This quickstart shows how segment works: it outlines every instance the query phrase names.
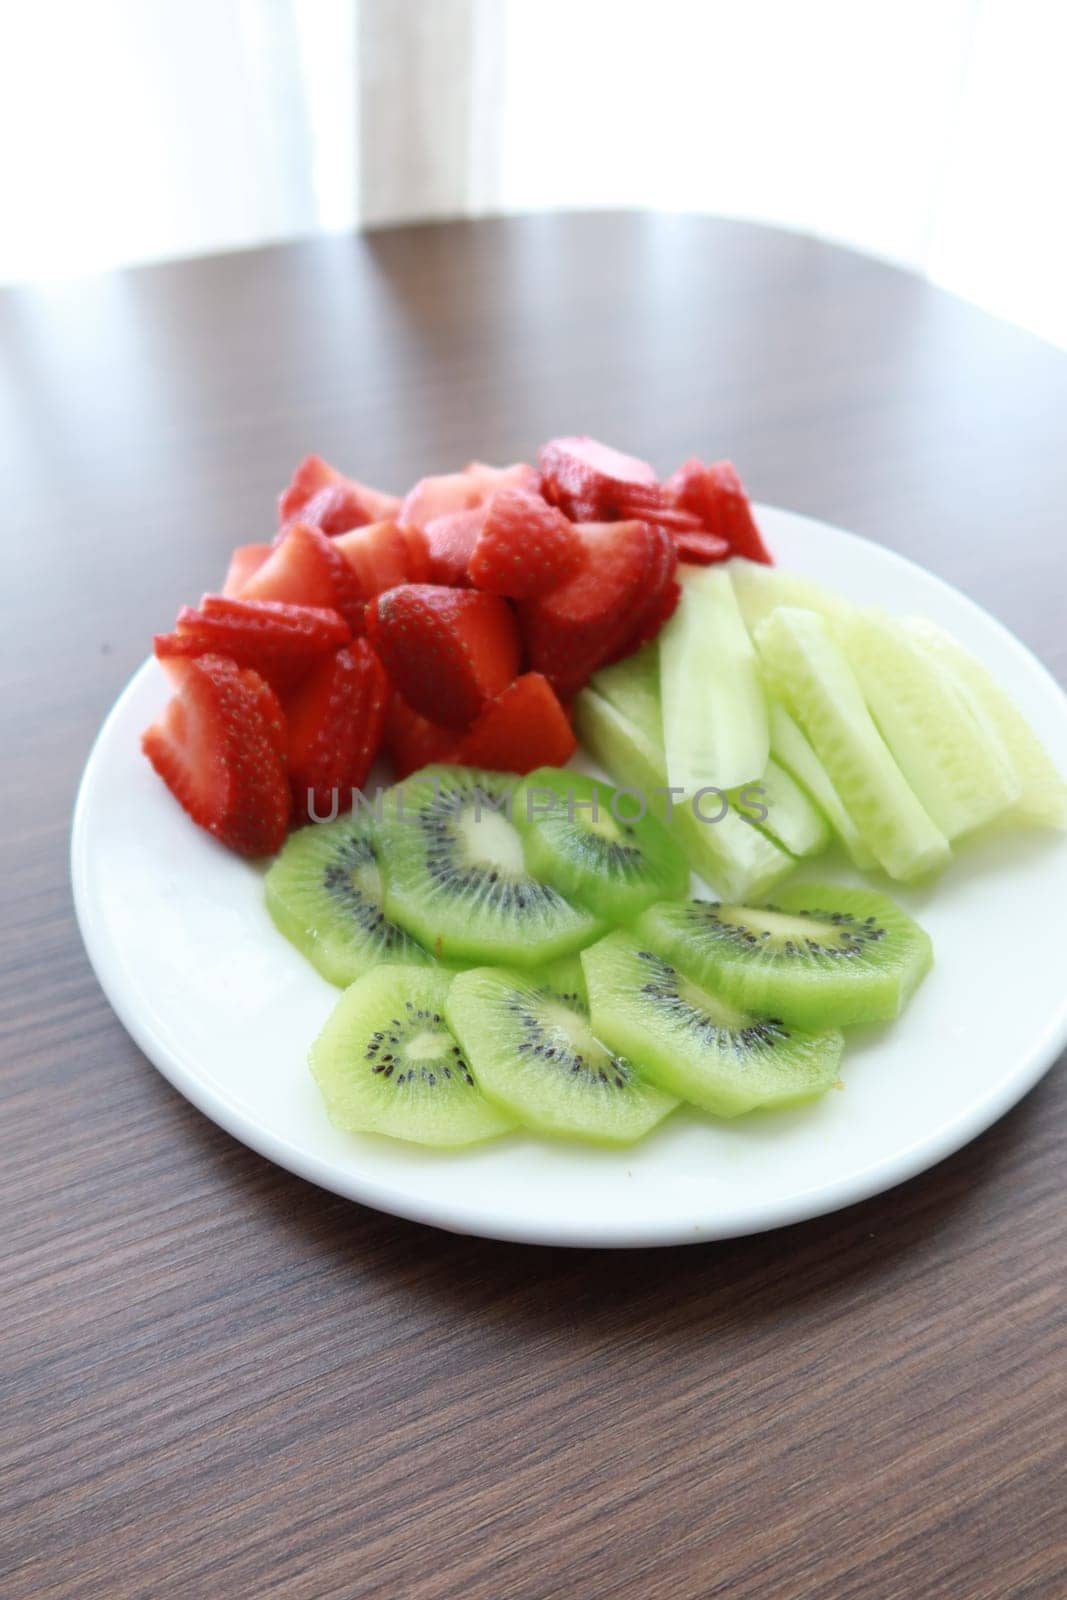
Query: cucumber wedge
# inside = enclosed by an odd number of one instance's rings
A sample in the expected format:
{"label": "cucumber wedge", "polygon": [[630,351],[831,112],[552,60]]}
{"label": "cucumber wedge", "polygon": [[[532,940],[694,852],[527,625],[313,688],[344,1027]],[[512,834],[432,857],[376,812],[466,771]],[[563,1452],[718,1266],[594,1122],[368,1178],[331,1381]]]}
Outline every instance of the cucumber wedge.
{"label": "cucumber wedge", "polygon": [[902,624],[909,636],[926,654],[949,672],[966,697],[968,706],[987,735],[999,738],[1020,784],[1020,795],[1009,813],[1013,821],[1039,826],[1061,828],[1067,825],[1067,784],[1031,727],[987,668],[946,632],[926,619],[906,618]]}
{"label": "cucumber wedge", "polygon": [[661,707],[668,782],[688,797],[709,786],[729,790],[759,779],[766,767],[769,751],[769,733],[765,697],[755,652],[736,601],[730,577],[724,569],[704,568],[687,574],[677,610],[659,636]]}
{"label": "cucumber wedge", "polygon": [[822,617],[804,608],[781,607],[770,613],[756,629],[757,646],[773,692],[784,700],[806,734],[867,845],[890,876],[904,880],[919,877],[944,865],[951,855],[948,842],[916,798],[876,728],[848,660]]}
{"label": "cucumber wedge", "polygon": [[[828,820],[789,773],[772,758],[758,786],[746,786],[730,796],[742,815],[752,816],[760,829],[795,857],[814,856],[827,849],[833,840]],[[753,812],[753,800],[757,800],[764,813]]]}
{"label": "cucumber wedge", "polygon": [[612,705],[655,746],[663,747],[663,726],[661,710],[659,653],[658,643],[653,641],[634,654],[597,672],[591,680],[593,690]]}
{"label": "cucumber wedge", "polygon": [[[651,740],[602,695],[588,687],[579,694],[574,705],[574,728],[586,751],[599,762],[618,784],[631,786],[648,796],[649,807],[665,822],[693,869],[713,890],[728,899],[760,896],[792,871],[794,860],[765,834],[731,808],[717,821],[699,819],[688,800],[669,801],[663,748]],[[710,820],[722,809],[711,795],[701,802],[702,813]]]}
{"label": "cucumber wedge", "polygon": [[791,774],[822,811],[856,868],[866,871],[876,866],[876,858],[863,840],[822,764],[804,733],[779,700],[771,699],[769,707],[772,758]]}
{"label": "cucumber wedge", "polygon": [[1023,789],[1000,739],[984,731],[952,676],[912,641],[905,630],[885,612],[873,608],[855,612],[834,622],[834,632],[845,650],[876,724],[910,787],[937,827],[951,841],[993,820],[1017,802]]}
{"label": "cucumber wedge", "polygon": [[814,611],[832,620],[845,615],[852,609],[848,601],[804,577],[740,558],[732,558],[723,569],[729,574],[741,614],[748,628],[753,631],[763,619],[779,606],[797,606]]}

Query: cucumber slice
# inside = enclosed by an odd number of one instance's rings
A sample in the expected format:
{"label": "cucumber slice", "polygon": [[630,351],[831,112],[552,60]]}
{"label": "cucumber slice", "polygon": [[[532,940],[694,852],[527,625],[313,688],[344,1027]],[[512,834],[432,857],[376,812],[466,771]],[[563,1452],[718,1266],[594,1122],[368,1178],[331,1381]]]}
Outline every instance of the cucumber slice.
{"label": "cucumber slice", "polygon": [[851,609],[849,602],[811,580],[778,568],[733,557],[724,569],[729,574],[741,614],[748,628],[753,632],[762,620],[780,605],[797,606],[814,611],[830,620],[845,616]]}
{"label": "cucumber slice", "polygon": [[807,735],[862,836],[886,871],[896,879],[913,879],[944,865],[951,855],[948,843],[913,793],[874,724],[853,670],[822,616],[801,608],[781,607],[772,612],[756,629],[756,641],[774,693],[783,698]]}
{"label": "cucumber slice", "polygon": [[[755,816],[755,825],[794,856],[805,857],[819,854],[829,847],[833,836],[827,820],[789,773],[771,758],[759,785],[750,785],[730,795],[742,815]],[[754,804],[757,800],[764,814],[754,813]]]}
{"label": "cucumber slice", "polygon": [[729,575],[722,569],[704,568],[687,575],[676,612],[659,636],[661,707],[668,782],[688,797],[709,786],[728,790],[760,779],[769,756],[769,733],[765,697],[755,652],[738,607]]}
{"label": "cucumber slice", "polygon": [[657,641],[653,641],[634,654],[597,672],[591,680],[591,688],[605,699],[653,745],[662,748],[664,742],[661,709],[659,650]]}
{"label": "cucumber slice", "polygon": [[927,656],[949,671],[966,697],[970,709],[987,736],[999,738],[1020,784],[1020,795],[1010,813],[1013,820],[1031,825],[1062,828],[1067,824],[1067,784],[1025,718],[986,667],[945,631],[926,619],[906,618],[901,625]]}
{"label": "cucumber slice", "polygon": [[951,840],[992,821],[1019,800],[1022,788],[1000,739],[986,733],[969,708],[966,697],[948,672],[914,643],[903,628],[885,612],[872,608],[839,619],[834,626],[875,720],[908,784],[937,827]]}
{"label": "cucumber slice", "polygon": [[856,867],[865,871],[876,867],[876,859],[860,835],[827,773],[804,733],[780,701],[772,699],[769,704],[772,757],[802,786],[822,811]]}
{"label": "cucumber slice", "polygon": [[[755,826],[730,807],[719,821],[700,820],[688,800],[668,804],[664,752],[598,693],[588,687],[577,696],[574,709],[574,729],[588,753],[604,767],[619,785],[630,785],[648,796],[650,806],[666,823],[693,870],[719,894],[730,899],[760,896],[792,871],[793,859]],[[705,818],[715,817],[722,808],[714,803],[714,795],[701,803]]]}

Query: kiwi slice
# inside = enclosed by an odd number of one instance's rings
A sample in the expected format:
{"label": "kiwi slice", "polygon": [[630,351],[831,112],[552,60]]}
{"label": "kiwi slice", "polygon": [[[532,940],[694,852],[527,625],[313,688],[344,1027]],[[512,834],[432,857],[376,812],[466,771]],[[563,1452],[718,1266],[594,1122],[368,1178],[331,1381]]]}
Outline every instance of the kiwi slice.
{"label": "kiwi slice", "polygon": [[440,969],[415,969],[385,963],[364,974],[343,993],[310,1051],[309,1063],[332,1122],[346,1132],[372,1132],[425,1145],[448,1147],[474,1143],[508,1131],[515,1126],[514,1119],[481,1095],[464,1052],[443,1018],[451,975]]}
{"label": "kiwi slice", "polygon": [[446,1016],[485,1094],[527,1126],[545,1134],[616,1146],[630,1144],[645,1135],[676,1107],[678,1098],[650,1084],[630,1061],[599,1042],[590,1026],[584,979],[577,957],[534,974],[499,968],[470,969],[454,978],[446,1003]]}
{"label": "kiwi slice", "polygon": [[445,961],[533,967],[572,952],[596,938],[604,926],[589,912],[573,905],[554,888],[542,882],[527,868],[521,835],[511,820],[515,782],[511,775],[458,766],[434,765],[424,768],[384,796],[381,853],[385,874],[385,907],[388,915]]}
{"label": "kiwi slice", "polygon": [[667,1091],[717,1115],[728,1118],[759,1107],[782,1108],[813,1098],[836,1084],[844,1040],[838,1029],[828,1029],[814,1033],[798,1030],[777,1017],[761,1017],[728,1004],[720,995],[686,977],[653,947],[647,936],[616,931],[582,953],[593,1031],[598,1038],[639,1065],[649,1079]]}
{"label": "kiwi slice", "polygon": [[301,951],[327,980],[343,988],[379,961],[415,965],[432,963],[433,955],[383,913],[376,821],[371,811],[357,812],[334,822],[310,825],[292,834],[265,876],[265,893],[268,910],[279,930]]}
{"label": "kiwi slice", "polygon": [[641,799],[574,771],[543,767],[530,773],[516,792],[512,816],[523,837],[527,865],[535,875],[609,922],[626,922],[656,900],[684,895],[689,885],[689,867],[684,855],[660,821],[651,814],[638,815]]}
{"label": "kiwi slice", "polygon": [[781,888],[768,905],[758,908],[697,901],[653,906],[641,916],[634,930],[689,978],[708,987],[726,1003],[808,1029],[893,1019],[901,1011],[932,963],[932,947],[928,935],[887,896],[867,889],[802,883]]}

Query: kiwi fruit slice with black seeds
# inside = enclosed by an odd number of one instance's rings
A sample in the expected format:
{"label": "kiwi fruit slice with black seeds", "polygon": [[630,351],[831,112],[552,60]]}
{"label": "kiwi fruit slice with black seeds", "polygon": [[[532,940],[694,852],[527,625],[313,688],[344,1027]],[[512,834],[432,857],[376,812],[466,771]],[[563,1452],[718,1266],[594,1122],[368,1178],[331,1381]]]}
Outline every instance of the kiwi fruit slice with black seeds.
{"label": "kiwi fruit slice with black seeds", "polygon": [[896,1018],[931,965],[932,949],[928,935],[887,895],[860,888],[802,883],[778,889],[769,903],[759,908],[696,901],[680,904],[662,903],[647,910],[637,922],[637,933],[684,974],[741,1010],[780,1017],[786,1022],[809,1030]]}
{"label": "kiwi fruit slice with black seeds", "polygon": [[668,1092],[714,1114],[728,1118],[758,1108],[783,1108],[814,1098],[837,1083],[844,1039],[837,1028],[811,1033],[794,1028],[778,1017],[761,1017],[725,1002],[717,993],[682,975],[678,968],[654,950],[646,936],[617,931],[582,952],[593,1032],[610,1048],[634,1062],[647,1077]]}
{"label": "kiwi fruit slice with black seeds", "polygon": [[513,1118],[482,1095],[465,1054],[445,1020],[444,1011],[451,975],[444,970],[383,964],[364,974],[343,993],[311,1050],[309,1063],[332,1122],[346,1132],[369,1132],[430,1146],[450,1147],[472,1144],[506,1132],[516,1126]]}
{"label": "kiwi fruit slice with black seeds", "polygon": [[445,962],[536,967],[587,945],[603,931],[603,924],[589,911],[578,907],[528,870],[521,835],[511,820],[515,783],[511,775],[458,766],[434,765],[423,769],[384,795],[380,852],[385,878],[385,913]]}
{"label": "kiwi fruit slice with black seeds", "polygon": [[650,814],[640,815],[642,797],[617,791],[613,786],[573,771],[546,767],[530,773],[516,792],[512,816],[523,837],[527,864],[536,876],[611,923],[626,922],[657,900],[685,895],[691,874],[685,856],[660,821]]}
{"label": "kiwi fruit slice with black seeds", "polygon": [[378,829],[373,812],[363,810],[329,823],[312,824],[292,834],[265,876],[266,905],[278,929],[304,954],[327,980],[343,988],[380,961],[422,966],[434,961],[429,951],[384,913],[378,853]]}
{"label": "kiwi fruit slice with black seeds", "polygon": [[577,959],[535,973],[491,967],[468,970],[454,978],[446,1003],[447,1018],[485,1094],[530,1128],[548,1135],[616,1146],[634,1143],[662,1121],[678,1104],[677,1098],[650,1083],[628,1059],[604,1045],[592,1032],[580,964]]}

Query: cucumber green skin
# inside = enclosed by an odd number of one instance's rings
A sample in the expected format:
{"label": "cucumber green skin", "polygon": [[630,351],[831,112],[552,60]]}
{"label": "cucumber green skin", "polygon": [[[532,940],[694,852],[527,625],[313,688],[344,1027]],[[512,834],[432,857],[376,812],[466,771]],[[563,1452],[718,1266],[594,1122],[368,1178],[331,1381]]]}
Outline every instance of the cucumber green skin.
{"label": "cucumber green skin", "polygon": [[802,609],[782,607],[770,613],[757,629],[756,640],[772,691],[780,696],[799,722],[867,845],[890,876],[903,880],[921,877],[945,865],[951,854],[947,840],[919,803],[874,724],[851,666],[822,616]]}
{"label": "cucumber green skin", "polygon": [[405,1000],[443,1015],[452,975],[444,971],[382,964],[363,975],[342,994],[309,1053],[309,1067],[322,1095],[330,1121],[345,1133],[374,1133],[431,1147],[452,1148],[482,1141],[513,1130],[516,1121],[480,1093],[457,1080],[450,1088],[405,1091],[393,1088],[370,1070],[364,1054],[372,1034],[402,1012]]}
{"label": "cucumber green skin", "polygon": [[561,993],[544,973],[525,973],[498,968],[474,968],[454,979],[445,1004],[445,1014],[484,1095],[524,1126],[550,1137],[616,1148],[631,1145],[651,1131],[677,1107],[678,1099],[640,1078],[623,1091],[601,1093],[588,1085],[572,1091],[567,1079],[554,1078],[549,1064],[521,1063],[516,1044],[517,1023],[500,1019],[501,1000],[517,988],[549,988]]}
{"label": "cucumber green skin", "polygon": [[[484,904],[476,907],[428,883],[426,842],[417,824],[405,819],[417,813],[435,778],[479,788],[491,796],[511,783],[509,776],[470,768],[431,766],[412,775],[386,794],[379,837],[386,914],[445,962],[459,966],[492,963],[534,968],[577,951],[604,932],[603,922],[530,875],[530,880],[540,888],[540,911],[525,913],[519,922]],[[397,797],[402,790],[404,798],[399,811]]]}
{"label": "cucumber green skin", "polygon": [[933,963],[930,937],[888,898],[870,891],[804,884],[790,885],[774,897],[772,909],[795,913],[806,909],[881,911],[880,920],[889,932],[886,942],[872,948],[870,957],[823,961],[808,956],[768,958],[739,949],[688,918],[688,907],[667,902],[650,908],[637,920],[633,932],[688,977],[738,1009],[780,1019],[808,1032],[896,1019]]}
{"label": "cucumber green skin", "polygon": [[[572,770],[541,768],[529,774],[515,794],[514,821],[523,837],[526,863],[533,874],[610,924],[629,921],[654,900],[683,896],[689,885],[689,868],[685,856],[655,815],[650,812],[628,824],[628,841],[643,853],[643,868],[633,879],[598,865],[582,849],[592,849],[591,835],[582,831],[578,817],[591,815],[588,808],[595,800],[601,816],[609,816],[616,789]],[[538,811],[538,791],[554,793],[557,801],[550,812]],[[619,808],[624,818],[637,811],[635,801]],[[567,808],[572,800],[576,809],[576,822],[571,822]]]}
{"label": "cucumber green skin", "polygon": [[311,963],[326,980],[343,988],[382,960],[416,966],[433,964],[433,955],[399,928],[389,930],[386,938],[366,931],[329,899],[328,891],[314,879],[334,841],[351,837],[376,839],[375,825],[369,819],[352,816],[304,828],[290,835],[265,877],[264,890],[267,909],[277,928]]}
{"label": "cucumber green skin", "polygon": [[636,1063],[651,1081],[682,1099],[717,1116],[729,1118],[757,1109],[781,1109],[814,1099],[837,1083],[844,1038],[837,1028],[813,1033],[794,1031],[776,1061],[773,1054],[734,1049],[730,1032],[717,1047],[695,1039],[683,1024],[662,1013],[642,991],[647,972],[638,952],[652,948],[626,932],[615,932],[582,952],[594,1032],[614,1049]]}
{"label": "cucumber green skin", "polygon": [[574,708],[574,728],[586,751],[620,784],[633,786],[649,796],[650,807],[660,816],[696,873],[723,896],[732,900],[761,895],[793,870],[794,860],[756,827],[733,810],[719,822],[701,822],[688,802],[668,807],[666,794],[656,794],[667,782],[662,751],[598,692],[586,687],[577,697]]}

